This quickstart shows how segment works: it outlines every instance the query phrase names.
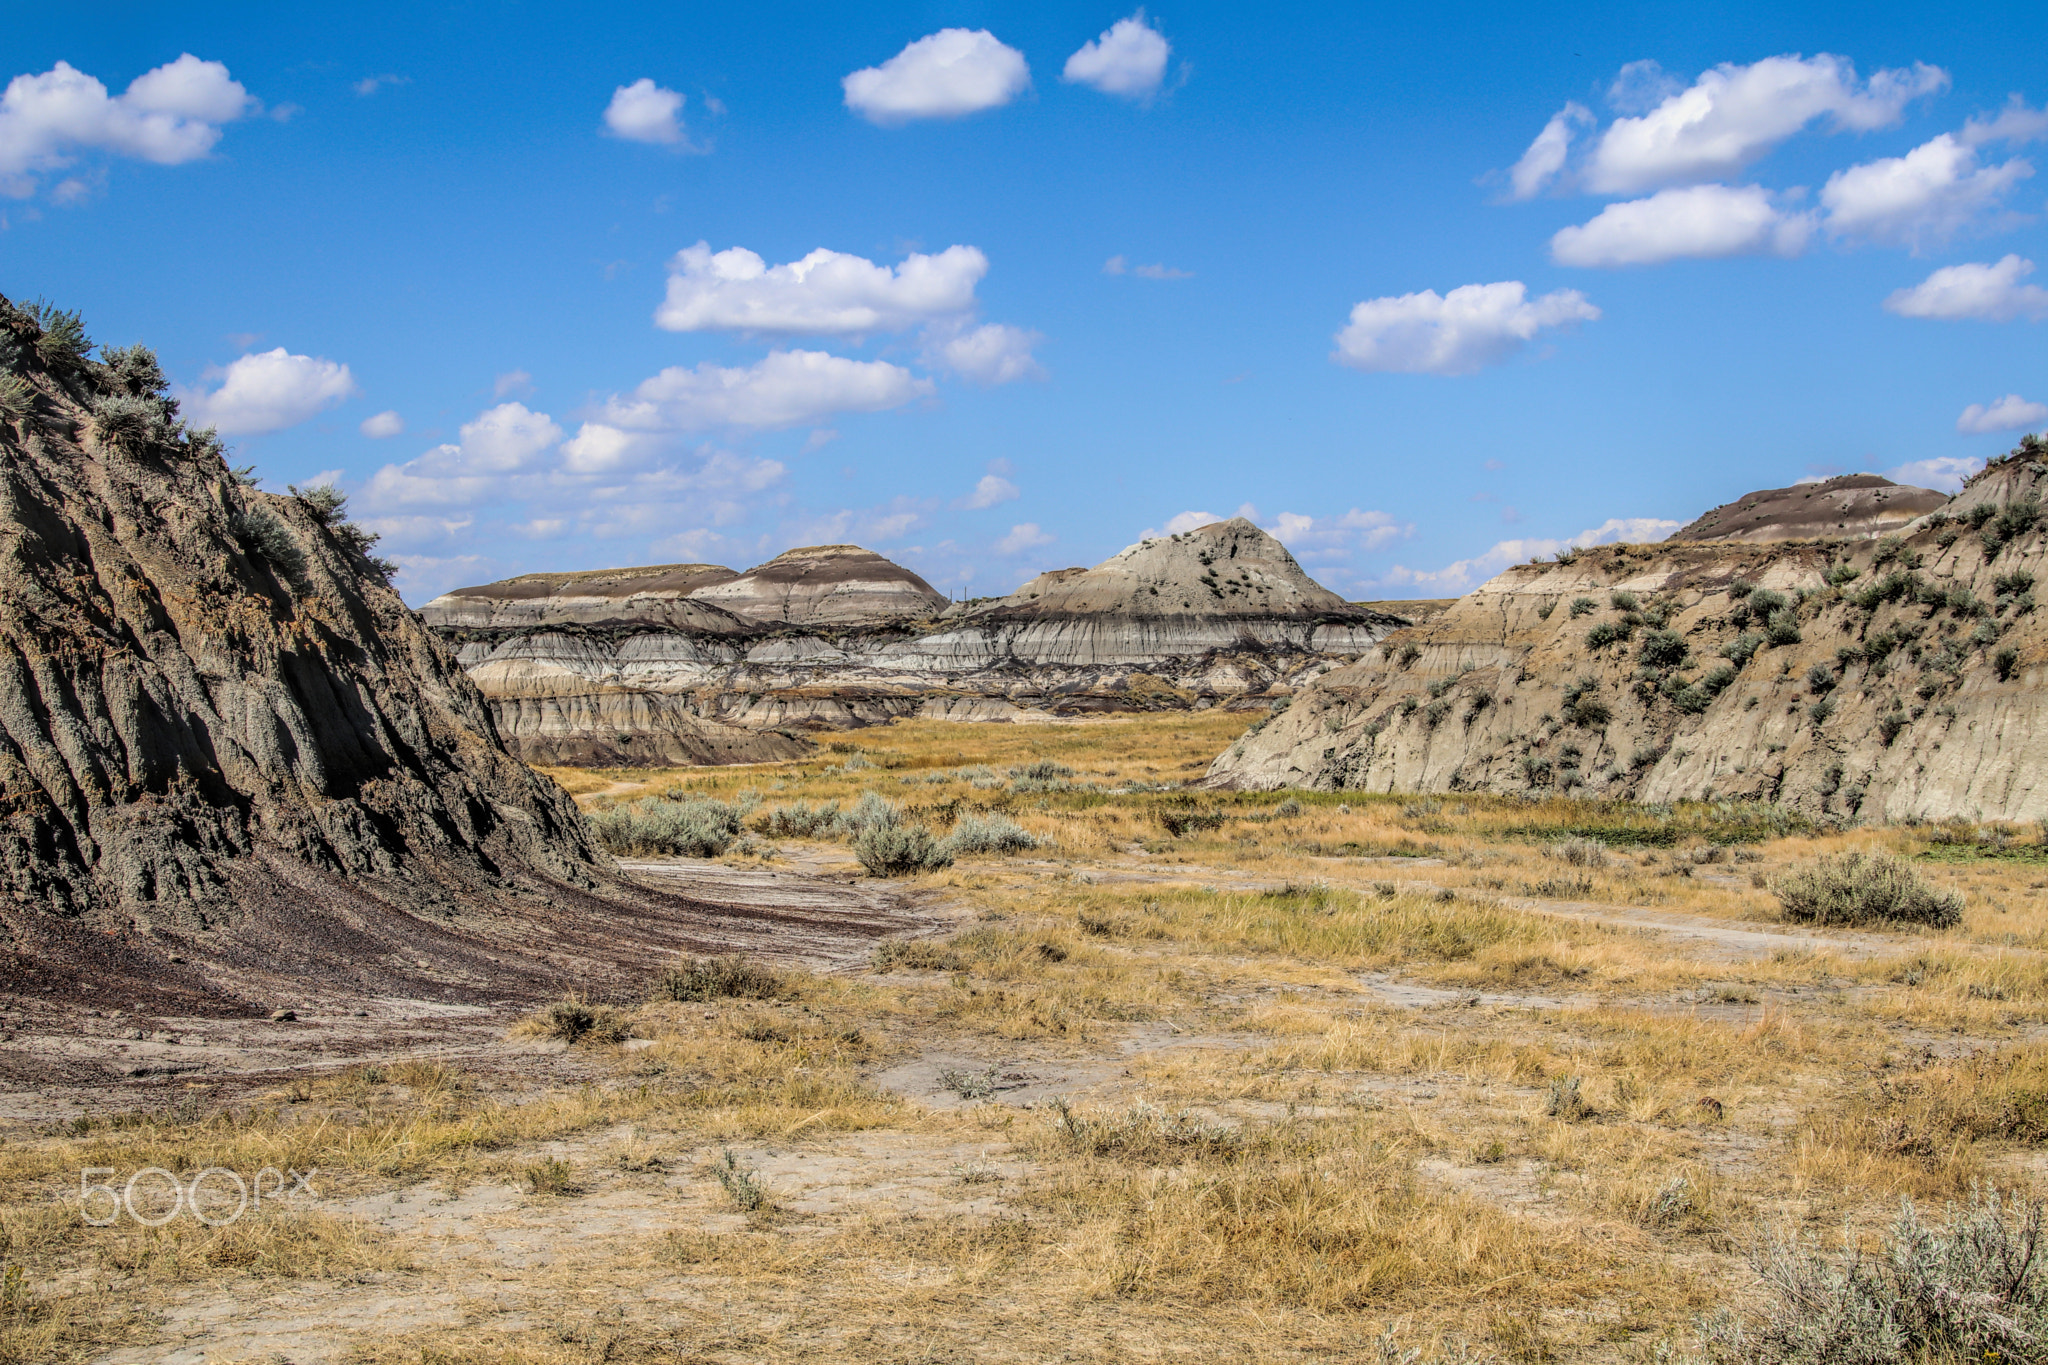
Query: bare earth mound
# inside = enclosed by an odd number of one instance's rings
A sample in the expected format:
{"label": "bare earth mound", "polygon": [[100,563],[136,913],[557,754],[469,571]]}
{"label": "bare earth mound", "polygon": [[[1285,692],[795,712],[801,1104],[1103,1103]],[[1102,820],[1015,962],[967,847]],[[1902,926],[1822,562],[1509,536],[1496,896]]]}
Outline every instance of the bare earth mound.
{"label": "bare earth mound", "polygon": [[0,355],[10,403],[0,429],[0,814],[0,986],[9,992],[195,1013],[241,1012],[277,999],[389,994],[455,1001],[532,995],[646,974],[651,947],[684,943],[699,903],[623,883],[564,792],[505,752],[482,695],[394,592],[332,495],[282,497],[254,491],[230,473],[217,440],[178,424],[154,357],[140,347],[88,361],[90,342],[0,301]]}
{"label": "bare earth mound", "polygon": [[1837,539],[1872,536],[1898,530],[1915,518],[1937,510],[1949,501],[1948,496],[1933,490],[1897,484],[1874,474],[1855,474],[1779,489],[1757,491],[1710,511],[1672,535],[1673,541],[1735,541],[1768,542],[1801,539]]}

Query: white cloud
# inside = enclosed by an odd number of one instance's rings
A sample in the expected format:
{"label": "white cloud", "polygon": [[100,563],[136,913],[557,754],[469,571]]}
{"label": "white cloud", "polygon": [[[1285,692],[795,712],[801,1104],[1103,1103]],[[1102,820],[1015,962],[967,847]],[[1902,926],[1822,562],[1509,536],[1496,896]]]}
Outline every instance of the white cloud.
{"label": "white cloud", "polygon": [[1565,165],[1571,142],[1578,128],[1591,126],[1595,120],[1590,111],[1575,102],[1567,102],[1561,111],[1552,117],[1509,172],[1511,188],[1510,199],[1519,201],[1532,198],[1554,179]]}
{"label": "white cloud", "polygon": [[1022,496],[1020,490],[1013,482],[992,471],[980,479],[971,493],[954,505],[961,510],[979,510],[989,508]]}
{"label": "white cloud", "polygon": [[1068,82],[1085,84],[1111,95],[1140,98],[1155,94],[1163,79],[1171,49],[1165,37],[1146,23],[1142,9],[1130,18],[1122,19],[1068,58],[1061,78]]}
{"label": "white cloud", "polygon": [[628,396],[613,397],[604,407],[602,422],[629,430],[684,431],[731,427],[762,430],[815,423],[837,413],[883,411],[934,393],[933,383],[887,361],[855,361],[815,350],[774,351],[751,367],[726,367],[707,362],[693,368],[669,367],[641,384]]}
{"label": "white cloud", "polygon": [[1336,335],[1335,361],[1360,370],[1463,375],[1506,360],[1543,329],[1598,319],[1601,311],[1576,290],[1560,290],[1529,301],[1522,281],[1461,286],[1440,297],[1434,290],[1362,301],[1353,308],[1348,325]]}
{"label": "white cloud", "polygon": [[411,84],[411,78],[396,74],[387,73],[363,78],[353,83],[352,89],[359,97],[368,97],[374,95],[381,87]]}
{"label": "white cloud", "polygon": [[1834,172],[1820,194],[1828,214],[1827,227],[1832,234],[1909,247],[1917,254],[1926,247],[1942,245],[1997,204],[2020,181],[2033,175],[2032,164],[2018,157],[1997,165],[1979,165],[1975,148],[1951,134],[1942,134],[1901,157],[1885,158]]}
{"label": "white cloud", "polygon": [[607,134],[628,141],[665,145],[682,145],[686,136],[678,116],[685,102],[683,94],[658,86],[651,78],[642,78],[629,85],[616,88],[602,116]]}
{"label": "white cloud", "polygon": [[896,126],[916,119],[956,117],[1007,104],[1030,85],[1029,69],[1023,54],[1001,43],[989,31],[948,28],[914,41],[882,65],[853,72],[842,80],[845,105],[877,125]]}
{"label": "white cloud", "polygon": [[503,398],[511,394],[529,392],[532,387],[532,376],[522,368],[497,375],[494,380],[493,387],[494,397]]}
{"label": "white cloud", "polygon": [[1685,88],[1684,83],[1668,74],[1653,58],[1624,64],[1607,91],[1607,103],[1619,113],[1629,115],[1646,113]]}
{"label": "white cloud", "polygon": [[1131,268],[1125,255],[1119,254],[1107,259],[1101,273],[1116,276],[1131,274],[1141,278],[1159,281],[1175,281],[1194,277],[1194,272],[1162,264],[1142,264]]}
{"label": "white cloud", "polygon": [[814,453],[837,439],[840,433],[836,429],[826,428],[817,428],[808,433],[801,450],[804,455]]}
{"label": "white cloud", "polygon": [[1514,564],[1554,555],[1568,548],[1580,548],[1613,543],[1649,543],[1663,540],[1682,526],[1681,522],[1654,518],[1613,519],[1566,539],[1522,538],[1501,541],[1480,555],[1453,563],[1438,571],[1420,571],[1397,565],[1379,582],[1383,585],[1459,595]]}
{"label": "white cloud", "polygon": [[562,440],[563,430],[547,414],[532,412],[519,402],[508,402],[491,408],[460,428],[461,448],[468,467],[489,472],[514,472],[532,468],[536,457]]}
{"label": "white cloud", "polygon": [[1613,121],[1601,138],[1586,170],[1586,184],[1599,193],[1629,193],[1660,186],[1717,180],[1737,173],[1813,122],[1826,117],[1835,131],[1868,131],[1897,123],[1909,101],[1947,89],[1948,73],[1923,63],[1911,69],[1881,70],[1860,84],[1848,59],[1823,53],[1810,59],[1778,55],[1747,66],[1726,63],[1702,74],[1690,88],[1667,97],[1645,115]]}
{"label": "white cloud", "polygon": [[584,422],[575,436],[562,444],[563,467],[568,473],[598,475],[614,473],[639,463],[649,454],[661,448],[664,443],[659,435],[642,432],[630,432],[602,423]]}
{"label": "white cloud", "polygon": [[2026,400],[2017,394],[2009,394],[1989,405],[1973,404],[1967,407],[1959,417],[1955,427],[1959,433],[1982,434],[2036,428],[2048,423],[2048,405]]}
{"label": "white cloud", "polygon": [[1901,316],[1930,319],[2008,321],[2018,317],[2037,319],[2048,315],[2048,289],[2020,282],[2035,270],[2034,262],[2010,253],[1994,264],[1969,263],[1935,269],[1923,283],[1896,291],[1884,300],[1885,310]]}
{"label": "white cloud", "polygon": [[1562,265],[1586,267],[1614,267],[1660,263],[1680,258],[1717,258],[1746,254],[1798,255],[1804,248],[1813,226],[1810,215],[1786,213],[1773,204],[1769,192],[1758,186],[1732,187],[1712,184],[1662,190],[1649,198],[1610,204],[1586,224],[1560,229],[1551,240],[1551,256]]}
{"label": "white cloud", "polygon": [[[1141,532],[1138,538],[1141,541],[1185,533],[1225,519],[1205,511],[1188,510],[1175,515],[1166,522],[1164,529],[1148,528]],[[1248,507],[1243,511],[1253,510]]]}
{"label": "white cloud", "polygon": [[1032,347],[1044,339],[1039,333],[1003,324],[990,323],[964,330],[939,328],[930,337],[931,357],[958,375],[984,385],[997,385],[1030,378],[1045,378],[1045,371],[1032,354]]}
{"label": "white cloud", "polygon": [[796,262],[769,267],[757,253],[737,247],[714,253],[703,241],[678,253],[670,263],[666,297],[654,316],[658,326],[671,331],[735,331],[775,335],[853,335],[900,330],[923,322],[965,315],[975,307],[975,287],[990,267],[986,256],[976,247],[956,245],[936,254],[911,253],[895,268],[852,255],[819,248]]}
{"label": "white cloud", "polygon": [[781,544],[788,545],[843,543],[867,544],[896,539],[923,525],[928,511],[936,504],[900,495],[883,506],[865,509],[842,509],[831,513],[807,515],[785,523],[781,529]]}
{"label": "white cloud", "polygon": [[386,439],[402,434],[405,429],[405,423],[401,414],[394,410],[387,410],[375,414],[367,418],[358,426],[363,435],[372,439]]}
{"label": "white cloud", "polygon": [[169,166],[204,158],[218,142],[223,126],[260,107],[220,62],[203,61],[188,53],[135,79],[120,97],[110,97],[105,84],[59,60],[48,73],[15,76],[0,96],[0,193],[23,199],[35,193],[35,175],[69,166],[80,151],[100,150]]}
{"label": "white cloud", "polygon": [[180,391],[179,398],[196,425],[211,425],[227,435],[254,435],[296,425],[357,392],[348,366],[322,358],[290,354],[281,346],[265,353],[242,356],[223,370],[210,368],[205,377],[221,379],[220,387],[211,391]]}
{"label": "white cloud", "polygon": [[1042,530],[1038,524],[1026,522],[1014,526],[992,546],[997,555],[1014,555],[1027,550],[1052,543],[1057,537]]}
{"label": "white cloud", "polygon": [[1972,147],[1996,141],[2005,141],[2018,144],[2048,137],[2048,109],[2036,110],[2029,108],[2021,97],[2016,94],[2011,96],[2006,107],[1992,119],[1974,118],[1967,121],[1961,138]]}
{"label": "white cloud", "polygon": [[1354,553],[1376,550],[1393,541],[1412,535],[1414,527],[1380,511],[1364,511],[1354,508],[1341,515],[1318,518],[1297,513],[1283,512],[1264,528],[1300,558],[1321,559],[1343,559]]}
{"label": "white cloud", "polygon": [[1938,457],[1910,463],[1885,471],[1885,476],[1898,483],[1929,488],[1951,493],[1959,492],[1966,480],[1984,467],[1985,460],[1975,457]]}
{"label": "white cloud", "polygon": [[515,401],[491,408],[460,428],[460,443],[444,443],[401,465],[385,465],[374,474],[365,489],[364,504],[375,512],[432,506],[467,506],[508,495],[523,477],[530,480],[541,472],[540,456],[561,441],[563,431],[547,414],[532,412]]}

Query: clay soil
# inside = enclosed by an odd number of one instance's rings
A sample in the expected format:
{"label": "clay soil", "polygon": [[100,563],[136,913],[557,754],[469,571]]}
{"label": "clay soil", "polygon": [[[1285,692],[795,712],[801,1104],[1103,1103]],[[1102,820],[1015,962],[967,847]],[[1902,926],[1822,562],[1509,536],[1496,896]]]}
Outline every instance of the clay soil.
{"label": "clay soil", "polygon": [[[1700,1313],[1762,1302],[1747,1254],[1772,1229],[1830,1248],[1878,1230],[1906,1196],[1935,1211],[1981,1182],[2029,1193],[2038,1183],[2048,1071],[2048,853],[2035,830],[1822,828],[1760,808],[1185,791],[1243,719],[1181,714],[1027,726],[902,723],[801,763],[663,773],[558,773],[585,803],[752,796],[752,824],[777,805],[878,794],[943,832],[965,814],[1006,814],[1041,842],[907,879],[865,878],[844,842],[750,835],[719,860],[636,858],[623,867],[667,927],[578,935],[602,985],[571,1010],[536,992],[316,991],[286,1020],[185,1016],[92,1000],[11,1006],[0,1024],[0,1360],[392,1362],[1207,1360],[1454,1359],[1635,1361],[1693,1348]],[[1955,930],[1807,928],[1780,918],[1772,879],[1849,848],[1890,850],[1968,904]],[[305,1188],[216,1228],[183,1213],[157,1228],[84,1222],[79,1170],[148,1168],[318,1171]],[[758,969],[707,987],[662,988],[665,969],[715,954],[742,954]]]}

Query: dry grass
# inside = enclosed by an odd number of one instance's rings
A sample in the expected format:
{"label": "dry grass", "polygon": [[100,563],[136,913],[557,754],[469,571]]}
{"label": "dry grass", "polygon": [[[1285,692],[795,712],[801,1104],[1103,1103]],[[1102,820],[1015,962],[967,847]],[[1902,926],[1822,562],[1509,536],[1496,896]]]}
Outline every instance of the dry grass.
{"label": "dry grass", "polygon": [[[459,1284],[457,1319],[359,1334],[358,1361],[1217,1359],[1379,1358],[1386,1332],[1431,1358],[1642,1360],[1751,1283],[1744,1256],[1762,1227],[1876,1226],[1901,1195],[1940,1202],[1985,1179],[2028,1186],[2048,1127],[2048,878],[2031,830],[1817,829],[1757,807],[1183,791],[1246,721],[1209,712],[1029,727],[916,722],[853,735],[804,763],[661,772],[556,773],[589,804],[648,795],[850,804],[872,790],[941,834],[966,813],[1015,819],[1040,847],[964,858],[915,882],[974,913],[950,938],[882,946],[867,971],[822,977],[722,959],[677,964],[647,1003],[565,1033],[557,1005],[526,1026],[581,1070],[578,1082],[485,1075],[425,1062],[314,1078],[204,1116],[112,1115],[73,1131],[20,1133],[0,1151],[0,1260],[23,1267],[32,1308],[0,1319],[0,1362],[151,1339],[132,1307],[284,1277],[336,1297]],[[487,1240],[437,1241],[338,1218],[220,1240],[97,1236],[60,1202],[78,1166],[320,1166],[339,1196],[437,1198],[496,1188],[515,1196],[500,1219],[547,1241],[546,1271],[499,1259]],[[1782,933],[1770,879],[1844,851],[1890,852],[1966,902],[1960,928],[1731,945],[1661,933],[1631,913]],[[1078,1080],[1074,1099],[1024,1110],[994,1099],[945,1109],[876,1083],[930,1053]],[[846,844],[755,833],[752,852],[857,870]],[[624,1206],[645,1224],[632,1234],[587,1232]],[[108,1264],[133,1277],[126,1299],[94,1287]]]}

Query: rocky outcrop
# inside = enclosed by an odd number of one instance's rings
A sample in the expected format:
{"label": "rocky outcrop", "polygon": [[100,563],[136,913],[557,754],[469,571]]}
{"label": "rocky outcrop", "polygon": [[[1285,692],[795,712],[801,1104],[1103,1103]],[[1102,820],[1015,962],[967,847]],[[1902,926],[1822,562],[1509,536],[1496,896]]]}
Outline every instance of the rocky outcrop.
{"label": "rocky outcrop", "polygon": [[706,634],[744,634],[748,624],[723,609],[694,598],[698,590],[730,582],[740,575],[722,566],[690,564],[526,575],[483,586],[458,589],[429,602],[421,613],[430,623],[443,628],[503,631],[564,624],[657,626]]}
{"label": "rocky outcrop", "polygon": [[[589,588],[564,589],[560,622],[542,612],[529,629],[479,629],[477,603],[509,598],[507,584],[464,590],[430,603],[421,614],[461,647],[461,660],[492,702],[500,730],[529,761],[591,763],[754,761],[788,756],[805,731],[858,727],[916,714],[1005,721],[1111,711],[1188,708],[1274,699],[1373,646],[1401,618],[1351,604],[1313,582],[1280,543],[1241,518],[1133,546],[1099,566],[1043,573],[1007,597],[948,606],[913,574],[854,546],[792,551],[748,573],[692,590],[688,600],[718,606],[746,622],[745,629],[642,628],[623,617],[642,571],[618,571],[620,613],[599,619],[582,606]],[[566,576],[536,575],[507,583],[563,581]]]}
{"label": "rocky outcrop", "polygon": [[530,996],[580,982],[675,905],[621,884],[564,791],[506,753],[483,695],[383,579],[386,571],[330,492],[284,497],[256,491],[231,472],[216,439],[180,425],[153,355],[135,347],[95,359],[75,319],[0,303],[0,990],[174,1011],[223,1012],[339,994],[392,994],[454,1001]]}
{"label": "rocky outcrop", "polygon": [[1758,543],[1811,539],[1842,539],[1875,536],[1900,529],[1913,520],[1947,504],[1948,496],[1934,490],[1897,484],[1874,474],[1855,474],[1778,489],[1756,491],[1706,513],[1671,536],[1674,541],[1734,540]]}
{"label": "rocky outcrop", "polygon": [[873,627],[893,622],[921,620],[943,609],[949,601],[915,573],[856,545],[832,545],[794,549],[727,581],[697,590],[693,596],[755,623],[820,629]]}
{"label": "rocky outcrop", "polygon": [[1217,759],[1207,780],[1222,787],[1525,792],[1568,791],[1651,800],[1752,797],[1835,818],[1967,817],[2031,821],[2048,815],[2048,621],[2035,607],[2034,580],[2048,571],[2032,456],[2016,456],[1981,473],[1950,506],[1985,505],[1968,519],[1924,517],[1904,536],[1763,544],[1721,541],[1609,547],[1507,570],[1433,620],[1393,634],[1364,659],[1326,676]]}

